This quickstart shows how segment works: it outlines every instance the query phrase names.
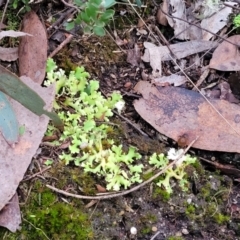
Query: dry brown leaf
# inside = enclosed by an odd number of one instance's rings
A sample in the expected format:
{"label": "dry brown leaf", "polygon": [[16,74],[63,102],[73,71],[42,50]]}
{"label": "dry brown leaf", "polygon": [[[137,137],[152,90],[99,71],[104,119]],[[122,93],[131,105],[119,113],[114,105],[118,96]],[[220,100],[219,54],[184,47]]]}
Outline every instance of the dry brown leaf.
{"label": "dry brown leaf", "polygon": [[20,229],[21,219],[21,215],[20,210],[18,197],[17,193],[16,193],[9,202],[0,212],[0,226],[4,227],[8,229],[13,232],[15,232]]}
{"label": "dry brown leaf", "polygon": [[0,40],[5,37],[20,37],[27,36],[31,36],[33,35],[24,32],[20,32],[12,30],[8,30],[10,31],[1,31],[0,34]]}
{"label": "dry brown leaf", "polygon": [[[217,11],[209,17],[206,18],[202,20],[201,25],[202,28],[208,30],[212,32],[212,33],[202,30],[202,39],[205,40],[209,40],[214,36],[213,34],[217,33],[222,29],[225,27],[228,22],[229,15],[232,13],[233,8],[226,6]],[[233,6],[237,4],[233,2],[228,2],[228,4]]]}
{"label": "dry brown leaf", "polygon": [[165,76],[157,78],[154,78],[151,82],[158,86],[166,86],[174,84],[172,85],[176,86],[179,86],[185,83],[187,80],[185,76],[175,75],[177,74],[172,74],[169,76]]}
{"label": "dry brown leaf", "polygon": [[22,37],[19,47],[19,69],[20,77],[24,75],[29,77],[35,82],[39,84],[43,82],[45,76],[45,72],[47,56],[47,35],[45,29],[42,24],[35,12],[32,11],[27,13],[24,17],[23,22],[23,29],[21,30],[34,36],[31,37],[29,36]]}
{"label": "dry brown leaf", "polygon": [[[193,147],[206,150],[232,152],[240,152],[240,136],[232,129],[226,123],[206,101],[198,92],[188,90],[183,88],[169,87],[155,87],[147,82],[141,81],[135,86],[135,90],[143,95],[144,97],[134,102],[134,106],[137,112],[150,124],[159,132],[177,141],[184,135],[188,144],[199,136],[199,139],[194,143]],[[237,104],[232,104],[224,100],[218,100],[212,99],[212,103],[238,132],[240,132],[240,108]]]}
{"label": "dry brown leaf", "polygon": [[106,188],[99,184],[96,184],[96,187],[99,193],[103,193],[107,192]]}
{"label": "dry brown leaf", "polygon": [[[194,41],[183,42],[169,45],[169,47],[174,54],[174,58],[176,55],[177,59],[179,59],[184,58],[190,55],[205,51],[210,49],[215,48],[219,45],[218,44],[217,42],[206,41],[198,40],[192,40]],[[142,60],[146,62],[151,62],[150,60],[151,56],[150,54],[155,51],[154,55],[161,56],[163,62],[164,61],[168,61],[173,59],[170,56],[170,52],[167,46],[159,46],[159,47],[153,44],[148,42],[144,42],[145,52],[143,56],[142,55]],[[148,52],[151,47],[151,53]],[[158,58],[154,61],[158,62]],[[152,62],[154,59],[152,56]]]}
{"label": "dry brown leaf", "polygon": [[[239,51],[237,46],[225,41],[224,41],[217,47],[213,54],[212,58],[210,62],[209,67],[215,69],[222,71],[239,71],[240,69],[240,56]],[[235,35],[228,38],[226,39],[229,41],[233,43],[238,45],[240,41],[240,35]]]}
{"label": "dry brown leaf", "polygon": [[[0,210],[6,205],[15,193],[20,181],[22,180],[25,173],[42,140],[43,135],[46,131],[49,120],[45,115],[40,116],[40,117],[30,111],[14,100],[10,99],[10,101],[17,116],[18,121],[20,126],[25,126],[25,133],[21,136],[19,141],[14,148],[10,147],[2,136],[0,134],[0,156],[2,156],[0,159],[0,203]],[[44,88],[35,83],[30,79],[26,77],[21,77],[22,81],[37,92],[43,99],[46,103],[46,109],[51,110],[54,97],[54,87]]]}
{"label": "dry brown leaf", "polygon": [[[189,35],[187,30],[189,26],[188,22],[187,24],[186,10],[186,6],[184,1],[182,0],[167,0],[167,4],[169,5],[169,10],[171,10],[171,12],[168,11],[168,13],[174,17],[178,17],[177,18],[173,18],[169,16],[166,16],[169,24],[174,30],[174,34],[176,37],[176,38],[184,40],[189,39]],[[184,20],[186,21],[182,21],[182,19]]]}
{"label": "dry brown leaf", "polygon": [[8,48],[0,47],[0,59],[3,61],[7,61],[9,62],[14,61],[18,59],[18,47],[12,48]]}
{"label": "dry brown leaf", "polygon": [[141,59],[141,54],[139,46],[136,43],[134,46],[134,49],[131,49],[127,51],[127,62],[131,64],[133,65],[131,66],[139,66]]}
{"label": "dry brown leaf", "polygon": [[165,13],[163,13],[163,11],[167,13],[169,12],[167,0],[164,0],[162,4],[161,2],[161,8],[159,8],[157,14],[156,18],[158,23],[164,26],[167,26],[168,25],[168,21]]}

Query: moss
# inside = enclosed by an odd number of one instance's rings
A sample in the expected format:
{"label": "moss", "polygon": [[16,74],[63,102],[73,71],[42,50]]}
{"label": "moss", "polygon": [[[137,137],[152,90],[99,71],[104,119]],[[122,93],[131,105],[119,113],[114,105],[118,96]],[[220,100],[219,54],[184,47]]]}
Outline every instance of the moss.
{"label": "moss", "polygon": [[164,201],[164,202],[168,202],[171,196],[172,195],[165,190],[160,187],[156,186],[154,186],[153,193],[153,199],[158,200],[158,199]]}
{"label": "moss", "polygon": [[213,217],[213,219],[214,219],[216,223],[220,224],[224,224],[228,222],[229,222],[230,218],[228,215],[224,215],[220,213],[216,213]]}
{"label": "moss", "polygon": [[179,236],[171,236],[166,239],[168,240],[184,240],[184,238]]}
{"label": "moss", "polygon": [[203,198],[207,201],[210,199],[211,199],[212,196],[211,191],[211,185],[210,183],[207,183],[200,189],[200,193]]}
{"label": "moss", "polygon": [[186,214],[189,215],[195,213],[195,207],[191,204],[187,206],[186,210]]}
{"label": "moss", "polygon": [[50,172],[52,177],[56,179],[61,179],[61,181],[57,181],[55,184],[56,187],[60,189],[65,189],[68,185],[73,185],[77,188],[81,188],[82,191],[87,195],[93,195],[96,193],[96,189],[95,185],[96,183],[92,175],[88,173],[86,173],[79,167],[69,165],[67,168],[63,161],[59,162],[55,163],[49,171]]}
{"label": "moss", "polygon": [[142,177],[143,181],[147,181],[149,179],[153,176],[154,176],[154,173],[151,171],[147,171],[147,172],[142,174]]}
{"label": "moss", "polygon": [[2,233],[0,232],[0,239],[3,239],[4,234],[7,235],[7,239],[51,239],[55,240],[68,239],[87,240],[93,239],[93,233],[91,228],[91,224],[86,213],[84,213],[84,207],[79,200],[75,202],[71,202],[67,203],[61,201],[54,192],[44,186],[40,181],[36,181],[36,182],[29,197],[29,200],[27,204],[21,208],[23,215],[23,222],[21,232],[11,233],[6,231]]}
{"label": "moss", "polygon": [[145,226],[145,227],[141,229],[141,233],[145,235],[151,233],[151,227],[149,226]]}

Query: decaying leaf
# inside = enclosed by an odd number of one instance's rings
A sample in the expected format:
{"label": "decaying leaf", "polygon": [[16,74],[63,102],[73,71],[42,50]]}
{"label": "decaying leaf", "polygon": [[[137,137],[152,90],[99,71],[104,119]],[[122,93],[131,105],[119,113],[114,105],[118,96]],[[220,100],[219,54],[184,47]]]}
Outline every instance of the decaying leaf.
{"label": "decaying leaf", "polygon": [[134,49],[131,49],[127,51],[127,62],[131,64],[133,65],[131,66],[139,66],[141,59],[141,53],[139,48],[137,44],[135,44],[134,47]]}
{"label": "decaying leaf", "polygon": [[0,91],[1,91],[17,101],[34,113],[39,116],[43,114],[47,115],[48,117],[52,119],[54,124],[60,128],[64,125],[60,119],[57,114],[48,111],[44,109],[45,103],[41,97],[38,94],[25,84],[15,75],[2,66],[0,64]]}
{"label": "decaying leaf", "polygon": [[167,26],[168,22],[167,18],[165,13],[163,13],[163,11],[166,12],[167,13],[169,12],[168,5],[168,0],[164,0],[162,4],[161,2],[161,8],[159,8],[157,14],[156,18],[158,23],[162,25]]}
{"label": "decaying leaf", "polygon": [[[11,99],[10,101],[17,116],[18,120],[20,126],[25,126],[25,132],[20,138],[18,142],[15,146],[15,148],[11,148],[6,142],[2,136],[0,136],[0,180],[0,210],[7,204],[15,193],[20,181],[21,181],[29,165],[41,142],[43,136],[46,131],[49,119],[44,115],[39,117],[27,109],[17,102]],[[26,77],[22,79],[28,86],[37,91],[46,103],[46,109],[50,111],[52,107],[52,103],[55,97],[54,91],[54,87],[44,88],[35,83],[30,79]]]}
{"label": "decaying leaf", "polygon": [[15,31],[14,30],[11,30],[7,31],[1,31],[0,34],[0,40],[5,37],[19,37],[28,36],[32,36],[32,35],[28,33]]}
{"label": "decaying leaf", "polygon": [[239,45],[240,39],[240,35],[235,35],[228,38],[226,39],[229,41],[233,43],[233,44],[230,43],[225,41],[220,44],[213,53],[212,58],[210,62],[209,67],[215,69],[222,71],[239,71],[240,69],[240,56],[238,48],[236,45]]}
{"label": "decaying leaf", "polygon": [[19,127],[17,119],[14,111],[12,107],[5,94],[0,91],[0,131],[2,135],[6,141],[10,146],[14,145],[18,140],[19,134]]}
{"label": "decaying leaf", "polygon": [[[215,48],[219,45],[217,42],[206,41],[198,40],[192,40],[194,41],[183,42],[169,45],[169,47],[174,54],[173,58],[175,57],[178,59],[180,59],[190,55],[205,51],[210,49]],[[144,47],[146,48],[145,53],[142,58],[142,60],[146,62],[150,62],[150,58],[151,58],[149,50],[151,47],[151,52],[155,52],[156,56],[161,56],[163,62],[164,61],[168,61],[173,59],[169,56],[170,54],[169,49],[165,46],[159,46],[161,47],[156,46],[153,44],[148,42],[144,42]]]}
{"label": "decaying leaf", "polygon": [[0,212],[0,226],[4,227],[8,229],[13,232],[15,232],[20,229],[21,219],[21,215],[20,210],[18,197],[17,193],[16,193],[9,202]]}
{"label": "decaying leaf", "polygon": [[43,82],[45,75],[45,71],[47,56],[47,36],[46,31],[38,17],[34,11],[29,11],[24,17],[23,22],[23,26],[22,31],[28,33],[32,35],[32,37],[28,36],[22,37],[19,47],[19,69],[20,77],[24,75],[29,77],[35,82],[39,84]]}
{"label": "decaying leaf", "polygon": [[158,86],[166,86],[174,84],[172,85],[176,86],[179,86],[185,83],[187,80],[185,76],[175,75],[177,74],[173,74],[169,76],[158,77],[160,78],[154,78],[151,82]]}
{"label": "decaying leaf", "polygon": [[224,100],[219,100],[211,99],[212,103],[231,125],[236,131],[233,130],[205,100],[198,92],[193,91],[182,88],[172,87],[155,87],[147,82],[141,81],[135,86],[135,90],[143,95],[144,97],[134,102],[134,106],[137,112],[150,124],[159,132],[177,141],[184,135],[187,138],[187,145],[199,136],[198,140],[194,143],[193,147],[206,150],[232,152],[240,152],[240,108],[237,104],[232,104]]}
{"label": "decaying leaf", "polygon": [[18,49],[17,47],[13,48],[8,48],[0,47],[0,59],[3,61],[7,61],[9,62],[14,61],[18,59]]}
{"label": "decaying leaf", "polygon": [[[229,15],[232,13],[233,8],[225,6],[225,7],[222,8],[216,11],[214,11],[214,14],[202,20],[201,25],[202,28],[210,31],[213,33],[210,33],[206,31],[203,30],[203,35],[202,39],[205,40],[210,40],[214,35],[212,34],[219,32],[228,22]],[[232,2],[228,2],[228,4],[233,6],[233,5],[237,3]]]}
{"label": "decaying leaf", "polygon": [[[187,20],[186,16],[186,12],[185,1],[181,0],[168,0],[169,9],[171,9],[171,15],[178,18],[172,18],[168,16],[166,16],[168,20],[169,25],[174,29],[174,34],[176,37],[176,38],[184,40],[189,39],[188,33],[187,28],[188,30],[189,25],[186,21]],[[185,20],[185,21],[179,20],[181,19]]]}

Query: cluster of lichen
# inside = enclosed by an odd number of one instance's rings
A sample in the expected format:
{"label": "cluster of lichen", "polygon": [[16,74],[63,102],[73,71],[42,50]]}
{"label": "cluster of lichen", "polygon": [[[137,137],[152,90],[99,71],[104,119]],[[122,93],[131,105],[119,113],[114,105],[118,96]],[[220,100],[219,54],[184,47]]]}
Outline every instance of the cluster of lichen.
{"label": "cluster of lichen", "polygon": [[157,155],[155,152],[150,158],[148,163],[152,164],[159,169],[162,169],[166,167],[170,162],[170,160],[176,160],[176,164],[172,166],[167,169],[164,173],[164,175],[162,179],[158,181],[157,185],[161,187],[162,186],[165,188],[166,192],[170,194],[173,192],[170,181],[173,178],[179,181],[179,185],[183,191],[187,191],[188,189],[188,185],[187,187],[188,182],[186,177],[186,173],[185,168],[189,165],[195,163],[196,159],[195,157],[191,157],[190,155],[184,155],[183,153],[183,149],[181,149],[177,151],[173,148],[169,150],[167,158],[164,154],[161,154]]}
{"label": "cluster of lichen", "polygon": [[[71,142],[67,151],[63,151],[59,157],[67,164],[73,161],[75,165],[83,167],[85,172],[90,172],[105,178],[108,190],[112,189],[118,191],[122,186],[126,189],[134,183],[140,183],[142,180],[140,174],[142,173],[143,165],[136,162],[141,156],[134,147],[130,146],[127,151],[123,151],[122,145],[115,144],[114,140],[108,138],[109,119],[113,114],[112,109],[117,108],[120,112],[124,103],[120,94],[115,92],[110,95],[107,99],[103,97],[99,90],[99,82],[94,80],[88,81],[89,75],[83,68],[78,67],[67,76],[62,69],[58,69],[52,59],[49,59],[47,66],[47,78],[46,85],[56,83],[56,99],[54,106],[65,125],[64,130],[56,144],[59,145],[67,141]],[[163,179],[158,182],[158,186],[163,186],[168,193],[172,193],[170,180],[173,178],[179,181],[180,186],[183,190],[187,190],[187,182],[185,170],[186,166],[195,162],[196,158],[193,158],[188,155],[184,155],[178,159],[174,167],[169,167],[163,175]],[[157,155],[155,152],[149,159],[149,164],[153,165],[158,169],[162,169],[168,165],[171,160],[175,160],[183,150],[177,151],[171,149],[166,157],[162,154]],[[49,126],[47,134],[52,134],[56,130],[53,126]]]}
{"label": "cluster of lichen", "polygon": [[[113,114],[112,109],[116,108],[120,110],[123,105],[122,97],[119,93],[115,92],[110,95],[106,100],[99,90],[99,82],[94,80],[88,81],[89,75],[83,68],[77,67],[76,70],[71,72],[68,77],[62,69],[57,69],[55,63],[50,58],[47,65],[47,77],[46,86],[52,83],[56,83],[56,100],[53,107],[58,111],[58,114],[65,124],[60,140],[55,144],[59,145],[67,140],[71,142],[68,151],[63,152],[59,157],[67,164],[73,161],[75,165],[83,167],[85,172],[91,172],[104,177],[107,183],[107,189],[119,190],[122,185],[125,188],[129,187],[132,183],[141,182],[140,174],[144,165],[135,162],[142,157],[134,147],[129,147],[128,151],[124,152],[121,145],[116,145],[112,139],[108,139],[107,131],[109,127],[109,119]],[[51,134],[56,130],[53,126],[49,126],[47,134]]]}
{"label": "cluster of lichen", "polygon": [[240,14],[236,15],[233,19],[233,21],[234,27],[239,28],[240,26]]}

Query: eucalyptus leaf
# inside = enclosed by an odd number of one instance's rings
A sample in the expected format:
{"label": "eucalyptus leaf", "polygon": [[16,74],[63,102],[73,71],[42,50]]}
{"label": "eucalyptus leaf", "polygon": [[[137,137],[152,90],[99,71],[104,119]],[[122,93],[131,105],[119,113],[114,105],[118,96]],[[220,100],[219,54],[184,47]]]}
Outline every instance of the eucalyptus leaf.
{"label": "eucalyptus leaf", "polygon": [[0,131],[2,135],[8,144],[11,145],[17,142],[18,141],[19,133],[19,127],[17,119],[14,111],[11,105],[6,96],[3,92],[0,91]]}
{"label": "eucalyptus leaf", "polygon": [[43,113],[44,114],[50,118],[51,118],[55,126],[62,128],[63,127],[63,123],[62,122],[56,113],[50,112],[46,110],[44,110],[45,103],[41,97],[35,92],[25,84],[15,75],[0,65],[0,91],[1,91],[20,103],[28,109],[40,117]]}

